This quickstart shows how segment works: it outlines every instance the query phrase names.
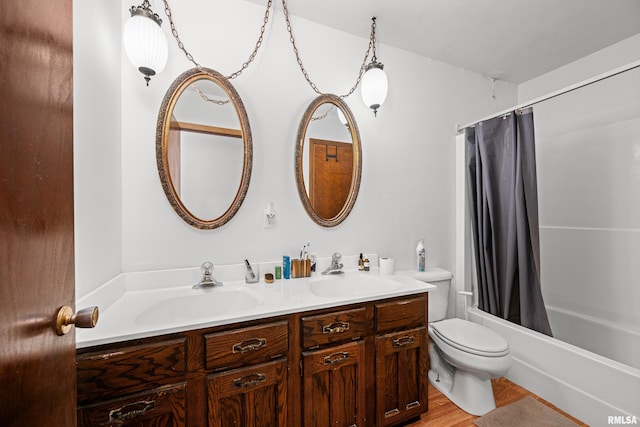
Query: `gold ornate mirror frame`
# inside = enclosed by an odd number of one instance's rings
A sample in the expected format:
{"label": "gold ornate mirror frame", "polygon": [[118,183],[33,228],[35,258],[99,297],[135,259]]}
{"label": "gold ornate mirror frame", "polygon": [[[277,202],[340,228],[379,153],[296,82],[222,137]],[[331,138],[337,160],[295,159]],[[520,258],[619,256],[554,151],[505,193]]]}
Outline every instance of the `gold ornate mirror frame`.
{"label": "gold ornate mirror frame", "polygon": [[[314,99],[307,108],[299,125],[295,155],[295,178],[299,196],[306,211],[313,221],[324,227],[332,227],[336,226],[345,220],[353,208],[359,191],[362,168],[362,160],[361,141],[357,125],[351,111],[345,102],[336,95],[328,94],[323,94]],[[327,218],[319,215],[311,202],[308,190],[305,185],[303,165],[304,160],[305,144],[308,137],[307,131],[317,109],[324,104],[332,104],[343,112],[353,147],[353,164],[351,181],[349,191],[343,206],[335,216]]]}
{"label": "gold ornate mirror frame", "polygon": [[[181,74],[172,84],[167,91],[163,99],[158,116],[156,131],[156,159],[160,180],[164,191],[172,207],[183,220],[192,226],[201,229],[213,229],[221,226],[230,221],[239,209],[247,193],[251,176],[253,151],[252,144],[252,137],[247,114],[245,108],[239,95],[227,78],[214,70],[206,68],[199,69],[193,68]],[[211,81],[223,89],[236,111],[240,126],[240,131],[244,146],[244,152],[241,177],[239,186],[234,198],[230,205],[222,215],[213,219],[200,218],[190,212],[181,199],[172,181],[170,170],[168,153],[169,133],[173,111],[180,96],[187,87],[194,82],[203,79]]]}

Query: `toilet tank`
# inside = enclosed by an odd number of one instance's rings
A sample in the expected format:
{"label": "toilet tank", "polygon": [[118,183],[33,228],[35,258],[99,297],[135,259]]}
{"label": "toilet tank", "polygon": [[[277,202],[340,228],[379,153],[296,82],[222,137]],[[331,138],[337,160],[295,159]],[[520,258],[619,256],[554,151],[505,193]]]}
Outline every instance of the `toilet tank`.
{"label": "toilet tank", "polygon": [[445,319],[446,317],[449,299],[449,294],[450,284],[454,274],[441,268],[434,267],[428,268],[423,272],[416,272],[413,277],[418,280],[429,283],[436,286],[436,290],[429,292],[428,301],[428,321],[433,322]]}

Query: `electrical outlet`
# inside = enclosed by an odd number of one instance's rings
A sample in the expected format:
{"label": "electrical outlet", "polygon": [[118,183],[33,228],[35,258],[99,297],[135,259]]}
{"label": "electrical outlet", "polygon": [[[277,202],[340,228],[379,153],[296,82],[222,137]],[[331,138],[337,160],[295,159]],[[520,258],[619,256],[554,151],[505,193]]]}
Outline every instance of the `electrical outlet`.
{"label": "electrical outlet", "polygon": [[264,220],[264,228],[274,228],[276,225],[276,218],[275,213],[268,214],[266,210],[265,209]]}
{"label": "electrical outlet", "polygon": [[273,204],[272,202],[271,202],[267,204],[267,208],[264,211],[264,216],[263,214],[264,221],[264,225],[263,223],[264,228],[274,228],[276,225],[276,213],[274,209]]}

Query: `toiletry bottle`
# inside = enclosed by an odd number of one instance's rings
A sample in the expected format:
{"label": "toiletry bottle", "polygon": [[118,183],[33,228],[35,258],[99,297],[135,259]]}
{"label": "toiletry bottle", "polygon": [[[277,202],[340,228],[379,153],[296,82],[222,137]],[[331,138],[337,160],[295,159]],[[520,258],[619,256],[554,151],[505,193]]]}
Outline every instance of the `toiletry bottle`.
{"label": "toiletry bottle", "polygon": [[367,255],[366,254],[363,262],[364,266],[364,271],[370,271],[370,262]]}
{"label": "toiletry bottle", "polygon": [[283,278],[286,279],[290,279],[291,268],[290,261],[290,257],[285,255],[284,257],[283,255]]}
{"label": "toiletry bottle", "polygon": [[311,272],[315,272],[316,270],[317,257],[316,253],[310,253],[309,256],[309,258],[311,262]]}
{"label": "toiletry bottle", "polygon": [[420,272],[424,272],[425,270],[426,258],[426,251],[424,245],[424,239],[420,239],[418,243],[416,250],[417,260],[417,271]]}
{"label": "toiletry bottle", "polygon": [[363,254],[361,253],[360,252],[358,264],[358,269],[359,271],[363,271],[364,269],[364,263]]}

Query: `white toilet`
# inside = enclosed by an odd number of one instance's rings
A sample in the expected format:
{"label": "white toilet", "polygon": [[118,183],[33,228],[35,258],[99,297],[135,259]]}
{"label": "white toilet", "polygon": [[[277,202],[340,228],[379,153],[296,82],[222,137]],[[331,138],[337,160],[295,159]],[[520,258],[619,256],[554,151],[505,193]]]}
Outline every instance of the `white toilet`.
{"label": "white toilet", "polygon": [[435,285],[438,289],[429,293],[428,302],[428,332],[433,342],[429,347],[430,361],[429,379],[431,384],[464,411],[474,415],[482,415],[496,407],[490,379],[504,375],[511,364],[511,358],[508,342],[501,336],[485,326],[457,318],[446,319],[449,297],[449,291],[452,273],[439,268],[431,268],[424,272],[416,273],[416,279]]}

